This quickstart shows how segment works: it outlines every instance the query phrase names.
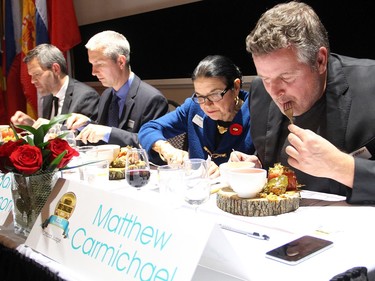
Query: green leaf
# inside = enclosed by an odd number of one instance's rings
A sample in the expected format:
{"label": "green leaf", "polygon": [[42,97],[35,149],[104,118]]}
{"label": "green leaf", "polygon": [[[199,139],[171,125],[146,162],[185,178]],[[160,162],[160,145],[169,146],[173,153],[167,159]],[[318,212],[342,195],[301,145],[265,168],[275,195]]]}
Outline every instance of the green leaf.
{"label": "green leaf", "polygon": [[56,137],[62,139],[69,134],[69,132],[65,132],[67,133],[64,133],[60,135],[59,135]]}
{"label": "green leaf", "polygon": [[33,138],[29,137],[31,136],[26,136],[26,140],[29,145],[35,146]]}
{"label": "green leaf", "polygon": [[49,141],[45,141],[47,142],[40,143],[37,145],[39,148],[44,149],[49,143]]}
{"label": "green leaf", "polygon": [[66,154],[67,154],[67,152],[69,151],[65,150],[60,154],[51,162],[49,166],[48,166],[46,171],[54,171],[57,167],[58,165]]}
{"label": "green leaf", "polygon": [[63,168],[60,168],[60,171],[68,170],[77,168],[88,165],[98,163],[104,160],[94,160],[92,161],[81,164],[69,167],[67,166]]}
{"label": "green leaf", "polygon": [[67,114],[64,114],[53,117],[49,122],[49,123],[41,125],[40,127],[36,129],[31,126],[23,125],[18,125],[17,127],[30,132],[30,133],[34,135],[33,140],[34,138],[34,145],[39,146],[39,148],[42,143],[43,145],[45,135],[46,135],[50,128],[51,128],[56,124],[63,122],[71,116],[71,113]]}
{"label": "green leaf", "polygon": [[17,141],[18,140],[20,139],[14,126],[12,122],[10,122],[10,126]]}

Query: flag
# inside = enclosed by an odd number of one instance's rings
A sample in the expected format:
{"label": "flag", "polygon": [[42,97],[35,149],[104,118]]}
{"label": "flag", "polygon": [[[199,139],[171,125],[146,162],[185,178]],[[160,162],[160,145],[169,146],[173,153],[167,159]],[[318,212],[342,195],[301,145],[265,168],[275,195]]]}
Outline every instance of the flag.
{"label": "flag", "polygon": [[81,42],[81,37],[75,13],[73,0],[48,0],[48,27],[50,38],[50,42],[57,47],[63,52],[65,52],[69,50]]}
{"label": "flag", "polygon": [[[36,26],[35,22],[36,12],[35,4],[34,0],[23,0],[22,17],[22,45],[21,60],[23,60],[27,53],[31,50],[36,46]],[[20,67],[21,67],[20,73],[21,83],[22,84],[27,105],[26,110],[27,114],[33,118],[35,118],[38,116],[37,111],[37,92],[35,86],[31,83],[31,79],[27,71],[27,67],[25,63],[21,63]]]}
{"label": "flag", "polygon": [[[3,52],[2,52],[4,48],[3,47],[5,43],[4,36],[3,20],[1,20],[0,23],[0,124],[7,124],[7,114],[5,104],[5,76],[3,72],[4,69],[3,62],[5,62],[5,56]],[[0,15],[3,15],[3,6],[1,2],[0,11]]]}
{"label": "flag", "polygon": [[[37,45],[44,43],[50,43],[58,47],[61,51],[66,52],[81,42],[81,38],[72,0],[0,0],[2,9],[0,10],[2,19],[4,17],[4,26],[1,26],[0,36],[3,32],[5,39],[1,45],[2,57],[0,68],[0,78],[5,77],[6,83],[2,84],[0,80],[0,110],[2,113],[2,106],[6,105],[7,111],[7,119],[5,124],[9,122],[9,118],[18,110],[25,112],[34,118],[37,118],[37,95],[35,86],[31,83],[31,79],[27,72],[27,66],[22,61],[26,54]],[[1,123],[5,122],[0,112]]]}
{"label": "flag", "polygon": [[3,55],[2,70],[4,76],[2,92],[3,90],[4,103],[6,106],[6,116],[3,124],[8,124],[11,116],[19,109],[23,110],[26,106],[26,104],[20,80],[21,50],[21,13],[20,1],[4,0],[2,2],[4,23],[3,30],[4,35],[3,40],[4,44],[2,46]]}
{"label": "flag", "polygon": [[35,18],[36,22],[36,31],[37,29],[36,36],[36,45],[37,45],[50,42],[49,38],[48,29],[48,16],[47,5],[46,0],[35,0],[36,14]]}

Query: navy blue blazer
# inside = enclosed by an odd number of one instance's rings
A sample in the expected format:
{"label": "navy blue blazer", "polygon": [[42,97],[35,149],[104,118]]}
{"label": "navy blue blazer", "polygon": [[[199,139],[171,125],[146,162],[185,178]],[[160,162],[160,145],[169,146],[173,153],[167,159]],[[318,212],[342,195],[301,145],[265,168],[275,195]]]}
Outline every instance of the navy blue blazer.
{"label": "navy blue blazer", "polygon": [[166,140],[183,133],[187,133],[189,157],[205,159],[208,157],[208,150],[211,154],[220,155],[220,157],[212,157],[212,160],[218,165],[224,162],[227,162],[233,149],[250,154],[254,152],[253,144],[250,135],[250,115],[246,102],[249,96],[248,92],[241,90],[239,96],[243,100],[245,101],[241,108],[231,123],[242,127],[242,131],[239,135],[233,134],[233,131],[229,130],[225,133],[219,145],[214,144],[217,132],[216,121],[207,116],[198,104],[194,103],[191,98],[186,99],[184,103],[173,111],[158,119],[149,122],[142,126],[139,135],[140,144],[146,149],[152,161],[160,162],[158,154],[152,150],[152,145],[158,140]]}
{"label": "navy blue blazer", "polygon": [[[120,119],[118,128],[112,128],[108,143],[117,144],[121,146],[125,146],[129,145],[138,147],[138,131],[144,123],[162,116],[168,112],[168,104],[167,100],[161,92],[152,86],[144,82],[135,74],[133,80],[125,101],[125,105]],[[103,125],[107,125],[108,112],[111,100],[112,88],[108,88],[103,93],[100,99],[98,107],[98,116],[96,123]]]}

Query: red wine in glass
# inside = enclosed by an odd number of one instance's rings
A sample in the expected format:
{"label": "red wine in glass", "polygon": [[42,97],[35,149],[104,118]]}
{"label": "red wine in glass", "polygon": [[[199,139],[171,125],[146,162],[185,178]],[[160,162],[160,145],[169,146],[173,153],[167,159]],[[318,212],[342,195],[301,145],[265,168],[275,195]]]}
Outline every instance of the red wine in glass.
{"label": "red wine in glass", "polygon": [[139,188],[145,185],[149,182],[150,176],[150,171],[147,169],[135,169],[133,170],[127,170],[126,173],[126,179],[129,185],[133,186],[134,187]]}

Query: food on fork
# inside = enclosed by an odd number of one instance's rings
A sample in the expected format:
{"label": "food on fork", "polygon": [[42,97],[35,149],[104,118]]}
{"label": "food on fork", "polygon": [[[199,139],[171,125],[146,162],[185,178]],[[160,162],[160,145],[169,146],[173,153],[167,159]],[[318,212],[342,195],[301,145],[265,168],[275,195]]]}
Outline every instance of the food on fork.
{"label": "food on fork", "polygon": [[284,103],[284,112],[286,116],[287,116],[290,121],[291,124],[293,124],[293,109],[292,104],[289,100],[289,102]]}

